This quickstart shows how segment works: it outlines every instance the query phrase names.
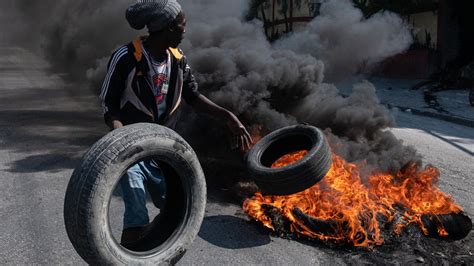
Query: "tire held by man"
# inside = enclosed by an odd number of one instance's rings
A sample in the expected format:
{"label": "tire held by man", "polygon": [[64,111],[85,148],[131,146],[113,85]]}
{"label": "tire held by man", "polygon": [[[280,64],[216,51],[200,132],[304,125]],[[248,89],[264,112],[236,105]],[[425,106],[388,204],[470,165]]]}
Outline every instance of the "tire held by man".
{"label": "tire held by man", "polygon": [[[80,165],[75,169],[69,182],[65,197],[64,210],[65,227],[69,238],[77,252],[89,264],[173,264],[183,256],[186,249],[194,240],[200,228],[204,215],[206,200],[206,185],[204,175],[197,157],[191,147],[176,133],[168,128],[154,124],[144,123],[139,123],[114,130],[95,143],[83,157]],[[160,213],[160,219],[154,219],[164,222],[158,222],[145,243],[134,251],[129,250],[120,245],[111,232],[108,209],[113,192],[124,172],[132,165],[138,161],[151,158],[159,162],[166,179],[168,196],[166,206]]]}
{"label": "tire held by man", "polygon": [[[321,130],[312,126],[300,124],[279,129],[269,134],[260,140],[249,152],[247,159],[247,167],[255,182],[264,194],[273,195],[287,195],[296,193],[304,190],[314,185],[322,179],[328,172],[332,164],[332,154],[326,139]],[[271,165],[281,157],[292,152],[300,151],[307,150],[308,152],[303,158],[289,165],[279,168],[272,168]]]}

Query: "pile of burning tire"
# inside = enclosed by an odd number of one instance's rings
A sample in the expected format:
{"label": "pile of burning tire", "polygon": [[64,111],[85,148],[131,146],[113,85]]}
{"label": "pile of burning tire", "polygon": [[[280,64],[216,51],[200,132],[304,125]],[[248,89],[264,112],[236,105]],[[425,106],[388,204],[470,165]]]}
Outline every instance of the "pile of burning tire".
{"label": "pile of burning tire", "polygon": [[472,228],[472,222],[452,199],[443,193],[435,186],[440,173],[431,165],[421,170],[414,164],[409,164],[396,175],[384,173],[375,173],[362,181],[356,165],[348,163],[338,156],[332,153],[323,133],[317,128],[306,125],[297,125],[275,131],[261,139],[250,151],[247,162],[248,168],[261,191],[244,202],[244,209],[249,216],[282,235],[291,234],[308,238],[357,246],[366,246],[381,245],[384,241],[382,231],[386,228],[391,228],[395,234],[400,234],[404,228],[416,223],[426,236],[449,240],[458,240],[468,235]]}

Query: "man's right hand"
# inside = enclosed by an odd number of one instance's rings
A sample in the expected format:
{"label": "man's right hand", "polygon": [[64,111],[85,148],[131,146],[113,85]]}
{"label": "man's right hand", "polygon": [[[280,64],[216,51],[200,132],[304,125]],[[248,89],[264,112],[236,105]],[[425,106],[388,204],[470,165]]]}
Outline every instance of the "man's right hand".
{"label": "man's right hand", "polygon": [[123,125],[121,121],[117,120],[112,120],[111,126],[110,124],[109,126],[111,129],[112,130],[122,127],[123,127]]}

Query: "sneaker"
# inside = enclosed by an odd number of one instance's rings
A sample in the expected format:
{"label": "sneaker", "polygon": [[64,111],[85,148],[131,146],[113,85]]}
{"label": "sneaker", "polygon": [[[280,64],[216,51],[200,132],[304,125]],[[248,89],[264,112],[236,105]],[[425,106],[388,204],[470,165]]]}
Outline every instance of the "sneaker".
{"label": "sneaker", "polygon": [[130,250],[135,251],[139,251],[145,246],[147,241],[151,241],[148,237],[152,231],[156,234],[153,230],[156,226],[162,223],[163,216],[158,214],[153,220],[152,222],[144,226],[138,227],[133,227],[127,228],[122,231],[121,241],[120,244],[124,247]]}
{"label": "sneaker", "polygon": [[133,227],[124,229],[122,233],[121,240],[120,244],[124,247],[128,249],[132,250],[138,245],[142,242],[141,241],[145,239],[149,230],[147,225],[142,227]]}

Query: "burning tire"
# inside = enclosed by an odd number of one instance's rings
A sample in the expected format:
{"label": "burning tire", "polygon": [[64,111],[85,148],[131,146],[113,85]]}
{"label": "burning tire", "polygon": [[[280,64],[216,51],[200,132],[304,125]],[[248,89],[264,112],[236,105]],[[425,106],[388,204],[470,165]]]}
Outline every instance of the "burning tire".
{"label": "burning tire", "polygon": [[[87,262],[91,264],[124,264],[128,265],[174,263],[180,258],[196,236],[203,220],[206,197],[206,186],[203,172],[196,155],[190,146],[178,135],[170,129],[153,124],[133,124],[113,131],[95,143],[84,156],[80,165],[75,169],[69,182],[66,194],[64,208],[65,227],[69,238],[79,255]],[[123,173],[132,165],[139,161],[150,158],[158,161],[166,180],[167,192],[166,206],[160,214],[159,228],[154,228],[147,241],[140,249],[132,251],[121,246],[111,233],[108,214],[108,210],[112,194]]]}
{"label": "burning tire", "polygon": [[[250,151],[247,158],[247,166],[254,180],[264,194],[277,195],[284,195],[293,194],[304,190],[312,186],[322,179],[328,172],[332,164],[332,155],[326,139],[323,133],[316,127],[304,125],[297,125],[280,129],[269,134],[260,140]],[[273,163],[283,156],[298,151],[308,151],[308,153],[301,159],[289,165],[279,168],[272,168]]]}
{"label": "burning tire", "polygon": [[[472,222],[470,218],[462,212],[458,213],[439,215],[424,215],[420,218],[427,231],[426,232],[427,236],[440,239],[455,240],[459,240],[465,238],[469,234],[472,229]],[[440,232],[440,228],[443,228],[443,233]]]}

